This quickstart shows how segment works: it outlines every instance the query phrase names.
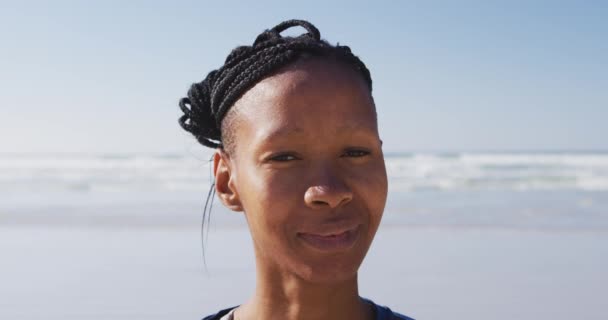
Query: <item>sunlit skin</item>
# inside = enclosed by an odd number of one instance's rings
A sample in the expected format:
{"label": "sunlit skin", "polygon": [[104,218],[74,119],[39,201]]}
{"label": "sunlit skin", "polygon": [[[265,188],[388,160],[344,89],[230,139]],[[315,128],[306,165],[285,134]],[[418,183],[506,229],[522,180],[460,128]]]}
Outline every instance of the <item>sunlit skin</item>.
{"label": "sunlit skin", "polygon": [[218,150],[214,157],[214,171],[216,179],[216,191],[223,204],[232,210],[245,212],[256,255],[256,288],[252,299],[236,309],[235,318],[240,320],[259,319],[333,319],[373,319],[373,309],[358,297],[357,271],[371,244],[381,219],[387,196],[387,179],[373,100],[362,77],[350,67],[339,62],[313,58],[292,64],[258,83],[244,94],[233,107],[236,117],[234,149],[229,152]]}

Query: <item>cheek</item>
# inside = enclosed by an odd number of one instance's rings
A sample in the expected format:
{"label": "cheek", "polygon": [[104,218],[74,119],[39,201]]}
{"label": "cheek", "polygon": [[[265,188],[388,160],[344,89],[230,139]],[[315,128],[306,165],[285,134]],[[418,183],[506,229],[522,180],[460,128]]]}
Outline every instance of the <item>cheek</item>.
{"label": "cheek", "polygon": [[300,223],[300,218],[298,214],[303,198],[294,175],[279,174],[268,171],[259,170],[247,176],[247,190],[243,196],[242,201],[256,253],[259,259],[265,263],[271,263],[284,266],[290,265],[293,258],[298,256],[297,251],[298,246],[295,232]]}
{"label": "cheek", "polygon": [[356,170],[351,171],[349,175],[352,182],[351,184],[355,192],[359,196],[370,211],[371,215],[382,215],[383,210],[386,202],[388,187],[387,177],[385,167],[383,161],[377,161]]}
{"label": "cheek", "polygon": [[257,170],[257,172],[248,174],[246,186],[247,184],[248,188],[245,203],[245,207],[257,207],[266,211],[265,214],[273,216],[282,216],[285,212],[281,211],[288,205],[294,205],[303,199],[303,192],[299,183],[301,180],[298,175],[293,173],[265,171],[266,170]]}
{"label": "cheek", "polygon": [[275,172],[261,169],[248,171],[243,180],[239,180],[239,195],[253,236],[260,239],[272,235],[276,238],[277,236],[286,237],[291,225],[293,225],[293,213],[297,204],[298,206],[304,197],[300,194],[300,189],[297,183],[297,175],[280,174]]}

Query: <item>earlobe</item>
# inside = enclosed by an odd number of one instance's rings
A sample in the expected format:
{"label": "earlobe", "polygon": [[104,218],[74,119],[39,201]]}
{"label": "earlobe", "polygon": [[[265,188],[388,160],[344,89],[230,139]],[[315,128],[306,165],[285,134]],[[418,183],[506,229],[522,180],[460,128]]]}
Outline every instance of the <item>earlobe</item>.
{"label": "earlobe", "polygon": [[214,165],[215,187],[216,193],[224,205],[231,210],[236,211],[243,211],[242,205],[236,189],[233,173],[229,157],[225,152],[218,148],[214,156]]}

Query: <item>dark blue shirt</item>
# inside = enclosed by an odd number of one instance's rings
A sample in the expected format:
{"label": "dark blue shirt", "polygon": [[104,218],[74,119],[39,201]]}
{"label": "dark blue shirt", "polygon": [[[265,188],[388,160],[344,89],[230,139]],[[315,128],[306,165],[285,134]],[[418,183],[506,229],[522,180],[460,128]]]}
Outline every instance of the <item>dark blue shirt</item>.
{"label": "dark blue shirt", "polygon": [[[368,302],[374,307],[376,316],[375,320],[415,320],[413,319],[398,313],[394,312],[387,307],[378,305],[368,299],[364,299],[364,301]],[[225,315],[229,313],[233,309],[237,307],[233,307],[226,309],[222,310],[215,314],[207,316],[202,320],[218,320]]]}

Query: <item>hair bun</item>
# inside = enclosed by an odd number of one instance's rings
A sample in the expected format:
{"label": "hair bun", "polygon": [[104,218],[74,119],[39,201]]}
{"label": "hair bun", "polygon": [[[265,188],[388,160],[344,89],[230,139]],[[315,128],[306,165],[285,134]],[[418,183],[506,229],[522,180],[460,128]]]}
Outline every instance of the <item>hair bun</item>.
{"label": "hair bun", "polygon": [[[223,148],[222,135],[222,121],[228,111],[243,94],[257,83],[272,73],[306,55],[333,57],[345,62],[359,72],[369,86],[370,94],[372,89],[372,83],[369,71],[363,62],[353,54],[348,46],[332,45],[322,39],[319,31],[314,25],[307,21],[294,19],[285,21],[259,34],[251,46],[240,46],[233,49],[227,57],[223,66],[210,72],[204,80],[191,86],[186,97],[180,100],[179,105],[183,113],[179,120],[181,127],[192,134],[202,145],[213,148]],[[298,26],[304,28],[306,32],[294,37],[290,36],[283,37],[281,33],[290,28]],[[226,143],[230,144],[230,137],[223,137],[227,139]]]}
{"label": "hair bun", "polygon": [[275,32],[278,34],[292,27],[296,26],[300,26],[306,29],[307,33],[301,36],[307,36],[311,38],[316,41],[320,41],[320,33],[318,29],[314,25],[307,21],[294,19],[292,20],[288,20],[281,23],[271,29],[271,31]]}
{"label": "hair bun", "polygon": [[217,124],[210,100],[212,83],[216,72],[214,69],[202,82],[192,84],[188,92],[187,97],[181,99],[179,103],[180,108],[184,114],[179,118],[179,122],[182,128],[194,135],[199,142],[204,145],[215,149],[221,145],[221,132]]}
{"label": "hair bun", "polygon": [[303,20],[298,20],[294,19],[285,21],[268,30],[266,30],[257,37],[252,46],[255,47],[262,45],[267,42],[275,42],[280,41],[284,39],[280,33],[292,27],[300,26],[306,29],[307,33],[301,35],[296,38],[308,38],[308,40],[316,41],[320,41],[320,32],[314,25],[307,21]]}

